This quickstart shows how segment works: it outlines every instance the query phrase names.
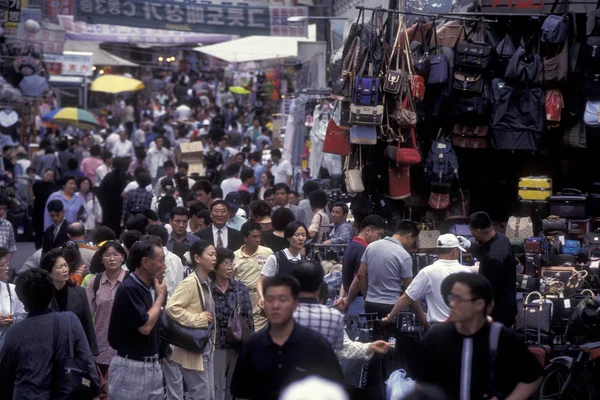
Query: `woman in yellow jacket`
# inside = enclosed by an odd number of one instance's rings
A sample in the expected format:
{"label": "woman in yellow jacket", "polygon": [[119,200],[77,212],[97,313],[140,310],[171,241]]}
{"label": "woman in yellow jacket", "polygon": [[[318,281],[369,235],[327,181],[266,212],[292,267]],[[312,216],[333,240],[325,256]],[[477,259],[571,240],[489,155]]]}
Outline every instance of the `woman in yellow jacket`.
{"label": "woman in yellow jacket", "polygon": [[[216,250],[211,242],[201,240],[192,244],[190,251],[194,272],[182,281],[167,304],[166,310],[170,317],[186,327],[205,328],[213,321],[215,306],[208,282],[208,273],[214,269],[216,262]],[[215,330],[213,325],[210,340],[202,354],[190,352],[174,345],[171,360],[178,364],[189,393],[189,399],[196,400],[215,400],[214,387],[213,362]]]}

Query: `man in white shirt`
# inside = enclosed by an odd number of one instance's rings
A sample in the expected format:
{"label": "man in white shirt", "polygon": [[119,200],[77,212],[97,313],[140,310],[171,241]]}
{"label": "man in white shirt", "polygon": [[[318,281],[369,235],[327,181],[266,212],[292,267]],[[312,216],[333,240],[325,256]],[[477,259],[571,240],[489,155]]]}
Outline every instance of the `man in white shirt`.
{"label": "man in white shirt", "polygon": [[111,152],[107,151],[102,155],[103,163],[97,167],[96,172],[96,179],[95,186],[98,187],[106,175],[112,170],[113,156]]}
{"label": "man in white shirt", "polygon": [[120,140],[115,144],[113,148],[115,157],[127,157],[134,158],[134,150],[133,145],[131,141],[127,139],[127,132],[122,130],[119,134]]}
{"label": "man in white shirt", "polygon": [[271,153],[272,165],[270,171],[274,177],[274,183],[276,184],[281,183],[290,184],[293,173],[293,169],[291,163],[287,160],[282,160],[282,152],[278,149],[272,149],[270,155]]}
{"label": "man in white shirt", "polygon": [[120,132],[124,131],[124,127],[120,126],[116,128],[115,127],[115,131],[109,134],[106,138],[106,149],[112,153],[114,150],[115,145],[119,142],[120,138]]}
{"label": "man in white shirt", "polygon": [[242,182],[238,177],[238,175],[240,168],[238,164],[232,164],[227,167],[226,172],[228,178],[222,181],[220,186],[223,192],[224,199],[230,192],[237,192],[238,189]]}
{"label": "man in white shirt", "polygon": [[147,153],[147,162],[150,168],[150,173],[153,180],[155,183],[158,176],[157,177],[159,170],[169,158],[169,151],[163,147],[164,139],[160,136],[155,137],[155,147],[150,148]]}
{"label": "man in white shirt", "polygon": [[[440,236],[437,241],[437,252],[439,259],[431,265],[424,268],[417,274],[386,318],[382,321],[394,321],[398,313],[404,309],[413,302],[417,302],[425,296],[427,304],[427,313],[425,321],[425,315],[421,314],[419,319],[426,327],[431,323],[437,323],[446,321],[450,313],[450,309],[443,298],[441,288],[442,281],[449,275],[461,272],[471,272],[469,268],[458,263],[459,251],[466,251],[461,244],[468,240],[461,236],[456,237],[454,234],[445,234]],[[420,307],[416,307],[422,314],[423,312]]]}

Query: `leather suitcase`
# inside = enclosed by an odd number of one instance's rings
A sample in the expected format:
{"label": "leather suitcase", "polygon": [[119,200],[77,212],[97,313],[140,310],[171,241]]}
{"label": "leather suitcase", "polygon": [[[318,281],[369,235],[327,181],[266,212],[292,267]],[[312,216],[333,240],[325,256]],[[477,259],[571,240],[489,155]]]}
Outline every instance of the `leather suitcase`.
{"label": "leather suitcase", "polygon": [[519,179],[518,195],[520,200],[544,201],[552,195],[552,180],[545,176],[527,176]]}
{"label": "leather suitcase", "polygon": [[558,216],[563,218],[580,219],[586,218],[586,208],[587,196],[577,189],[567,188],[553,196],[549,197],[550,214]]}
{"label": "leather suitcase", "polygon": [[542,249],[542,238],[540,237],[532,237],[530,238],[526,238],[524,242],[524,250],[527,254],[528,253],[540,254]]}

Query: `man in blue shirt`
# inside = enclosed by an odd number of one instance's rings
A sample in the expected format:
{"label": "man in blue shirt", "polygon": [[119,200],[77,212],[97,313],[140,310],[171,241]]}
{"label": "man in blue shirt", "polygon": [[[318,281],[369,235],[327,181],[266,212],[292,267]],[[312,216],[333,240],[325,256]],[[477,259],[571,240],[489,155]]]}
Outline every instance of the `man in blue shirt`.
{"label": "man in blue shirt", "polygon": [[336,202],[332,207],[330,215],[330,221],[334,224],[334,228],[330,235],[330,239],[323,242],[323,244],[349,244],[354,236],[352,226],[346,219],[349,211],[347,204],[343,202]]}
{"label": "man in blue shirt", "polygon": [[250,189],[250,193],[254,193],[255,190],[259,190],[262,186],[261,177],[264,172],[265,172],[265,168],[262,164],[262,152],[254,152],[249,155],[248,160],[249,164],[254,171],[254,185]]}

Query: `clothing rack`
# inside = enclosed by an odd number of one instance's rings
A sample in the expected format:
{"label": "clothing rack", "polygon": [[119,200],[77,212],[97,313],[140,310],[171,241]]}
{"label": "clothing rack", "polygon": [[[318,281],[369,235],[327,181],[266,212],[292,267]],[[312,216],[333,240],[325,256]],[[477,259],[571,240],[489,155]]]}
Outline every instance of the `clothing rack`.
{"label": "clothing rack", "polygon": [[470,13],[464,12],[448,12],[450,13],[441,14],[439,15],[460,16],[466,16],[489,17],[505,17],[509,18],[516,17],[545,17],[551,14],[535,13],[513,13],[515,14],[508,13],[486,12],[468,12]]}
{"label": "clothing rack", "polygon": [[433,13],[413,12],[370,7],[356,6],[355,8],[360,10],[377,11],[388,13],[408,15],[409,16],[419,16],[428,17],[434,19],[450,19],[466,21],[475,22],[481,22],[496,23],[499,21],[495,19],[487,19],[483,18],[484,14],[476,14],[477,18],[470,18],[466,16],[473,15],[472,13],[461,13],[459,16],[457,12],[455,16],[445,13],[441,14]]}

